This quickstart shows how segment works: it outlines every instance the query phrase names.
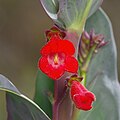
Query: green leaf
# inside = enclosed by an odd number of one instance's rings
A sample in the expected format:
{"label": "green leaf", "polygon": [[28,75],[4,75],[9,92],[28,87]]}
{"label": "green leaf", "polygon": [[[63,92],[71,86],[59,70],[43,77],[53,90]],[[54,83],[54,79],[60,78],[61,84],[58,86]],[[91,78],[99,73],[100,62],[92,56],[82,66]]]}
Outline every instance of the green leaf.
{"label": "green leaf", "polygon": [[79,28],[77,27],[81,24],[79,23],[84,24],[85,22],[87,17],[91,15],[98,9],[101,4],[103,0],[40,0],[43,6],[43,7],[52,20],[55,21],[56,24],[61,27],[66,28],[72,28],[76,27],[77,30]]}
{"label": "green leaf", "polygon": [[7,79],[7,78],[0,74],[0,90],[8,91],[9,93],[9,91],[17,94],[21,94],[20,93],[16,87],[12,84],[12,82]]}
{"label": "green leaf", "polygon": [[90,8],[89,16],[90,16],[95,13],[100,6],[102,4],[103,0],[93,0],[91,10]]}
{"label": "green leaf", "polygon": [[54,81],[52,80],[42,72],[39,70],[38,71],[38,72],[36,80],[36,85],[35,89],[36,87],[35,93],[34,100],[46,113],[51,119],[52,117],[52,102],[51,104],[52,100],[51,102],[53,96],[54,86]]}
{"label": "green leaf", "polygon": [[80,111],[80,115],[78,119],[76,120],[120,120],[120,86],[118,82],[117,72],[116,51],[115,41],[113,35],[113,33],[110,21],[109,20],[105,13],[100,9],[92,16],[88,19],[86,26],[86,30],[89,31],[90,31],[93,27],[96,32],[96,33],[100,33],[104,35],[106,41],[109,41],[109,44],[106,46],[100,49],[99,50],[97,54],[94,57],[90,65],[90,67],[88,73],[87,82],[87,86],[96,96],[96,101],[93,106],[94,106],[92,110],[91,111],[83,112],[85,111]]}
{"label": "green leaf", "polygon": [[58,1],[56,0],[40,0],[41,3],[43,7],[47,13],[52,19],[56,19],[57,16],[56,15],[58,11]]}
{"label": "green leaf", "polygon": [[38,105],[28,98],[20,93],[17,89],[7,78],[0,74],[0,90],[2,90],[6,92],[7,108],[8,116],[8,120],[51,120],[48,117]]}
{"label": "green leaf", "polygon": [[8,93],[6,94],[7,104],[8,116],[8,120],[50,120],[38,106],[32,101],[23,95],[18,95],[14,94]]}

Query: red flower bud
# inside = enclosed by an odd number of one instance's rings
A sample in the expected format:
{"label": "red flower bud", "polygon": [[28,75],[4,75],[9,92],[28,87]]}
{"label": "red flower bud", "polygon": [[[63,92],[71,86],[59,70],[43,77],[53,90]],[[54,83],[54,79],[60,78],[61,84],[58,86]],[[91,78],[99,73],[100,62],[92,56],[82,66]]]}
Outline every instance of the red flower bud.
{"label": "red flower bud", "polygon": [[45,32],[47,40],[48,42],[50,40],[52,36],[57,35],[55,36],[59,36],[63,39],[66,35],[65,31],[60,30],[57,26],[53,26],[50,30],[48,30]]}
{"label": "red flower bud", "polygon": [[78,109],[85,110],[86,111],[91,109],[92,107],[92,102],[96,100],[94,99],[96,99],[94,94],[86,89],[80,82],[76,81],[72,81],[71,87],[70,90],[71,99],[72,99],[75,105]]}

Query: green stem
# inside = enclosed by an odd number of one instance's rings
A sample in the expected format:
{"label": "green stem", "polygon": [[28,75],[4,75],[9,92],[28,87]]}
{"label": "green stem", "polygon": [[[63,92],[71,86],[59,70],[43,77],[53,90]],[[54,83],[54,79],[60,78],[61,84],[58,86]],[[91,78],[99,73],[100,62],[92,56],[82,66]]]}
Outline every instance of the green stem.
{"label": "green stem", "polygon": [[81,71],[80,76],[84,77],[83,78],[83,79],[81,83],[85,86],[86,86],[86,71]]}
{"label": "green stem", "polygon": [[83,81],[81,83],[85,86],[86,86],[87,78],[87,73],[90,62],[92,58],[92,57],[97,45],[94,45],[91,49],[87,57],[80,70],[80,76],[84,77],[83,78]]}
{"label": "green stem", "polygon": [[73,111],[73,113],[72,120],[77,120],[80,114],[80,110],[78,109],[74,106]]}
{"label": "green stem", "polygon": [[97,45],[94,45],[90,50],[89,54],[88,55],[81,68],[81,71],[87,72],[90,62],[92,58],[92,57]]}

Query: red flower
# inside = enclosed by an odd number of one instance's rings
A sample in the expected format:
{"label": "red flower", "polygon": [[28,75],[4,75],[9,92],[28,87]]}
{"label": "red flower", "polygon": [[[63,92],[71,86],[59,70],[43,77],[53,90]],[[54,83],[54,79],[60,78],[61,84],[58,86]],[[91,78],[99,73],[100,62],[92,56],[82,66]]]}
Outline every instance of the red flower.
{"label": "red flower", "polygon": [[57,79],[62,76],[65,71],[72,72],[72,73],[76,73],[78,69],[78,64],[77,60],[73,57],[71,56],[75,53],[75,49],[73,45],[70,41],[66,40],[62,40],[60,37],[55,35],[56,36],[51,37],[50,41],[42,48],[40,52],[41,52],[42,56],[39,61],[39,67],[41,70],[43,72],[49,76],[49,77],[53,79]]}
{"label": "red flower", "polygon": [[91,109],[92,107],[92,102],[96,100],[94,99],[96,99],[94,94],[86,89],[82,84],[79,83],[81,82],[76,81],[72,81],[71,87],[70,90],[71,98],[73,101],[75,105],[78,109],[81,109],[86,111]]}

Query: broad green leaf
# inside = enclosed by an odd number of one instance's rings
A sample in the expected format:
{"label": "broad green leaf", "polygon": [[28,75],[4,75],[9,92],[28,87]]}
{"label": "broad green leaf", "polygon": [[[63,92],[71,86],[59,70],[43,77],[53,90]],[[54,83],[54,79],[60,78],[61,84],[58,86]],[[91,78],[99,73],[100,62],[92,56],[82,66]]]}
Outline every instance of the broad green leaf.
{"label": "broad green leaf", "polygon": [[10,91],[17,94],[21,94],[20,93],[16,87],[12,84],[12,82],[7,79],[7,78],[0,74],[0,90],[8,91],[9,92]]}
{"label": "broad green leaf", "polygon": [[84,24],[87,17],[91,15],[98,9],[101,4],[103,0],[40,0],[43,6],[43,7],[52,20],[56,22],[55,23],[59,26],[64,28],[66,27],[68,28],[72,26],[73,28],[73,26],[78,27],[81,21],[81,24]]}
{"label": "broad green leaf", "polygon": [[88,71],[87,83],[87,87],[95,93],[96,97],[96,101],[92,110],[87,112],[85,112],[81,111],[78,119],[76,120],[120,120],[120,86],[118,82],[117,72],[116,51],[115,41],[113,35],[111,24],[108,18],[102,10],[98,10],[97,12],[88,19],[86,26],[86,30],[89,31],[94,28],[94,31],[95,29],[96,33],[100,33],[104,35],[106,41],[109,41],[109,44],[100,49],[99,50],[97,54],[94,57],[90,65],[90,67]]}
{"label": "broad green leaf", "polygon": [[38,106],[32,101],[23,95],[18,96],[18,95],[10,93],[7,93],[6,95],[7,103],[8,119],[9,120],[50,120]]}
{"label": "broad green leaf", "polygon": [[2,90],[6,92],[7,108],[8,116],[8,120],[51,120],[48,117],[38,105],[28,98],[20,93],[17,89],[7,78],[0,74],[0,90]]}
{"label": "broad green leaf", "polygon": [[89,13],[89,17],[90,16],[96,12],[96,11],[100,6],[102,4],[103,0],[93,0],[91,9]]}
{"label": "broad green leaf", "polygon": [[52,80],[47,76],[39,70],[38,71],[38,72],[36,80],[36,85],[35,89],[36,87],[35,93],[34,100],[46,113],[51,119],[52,117],[52,103],[50,102],[52,98],[53,94],[54,86],[54,81]]}

